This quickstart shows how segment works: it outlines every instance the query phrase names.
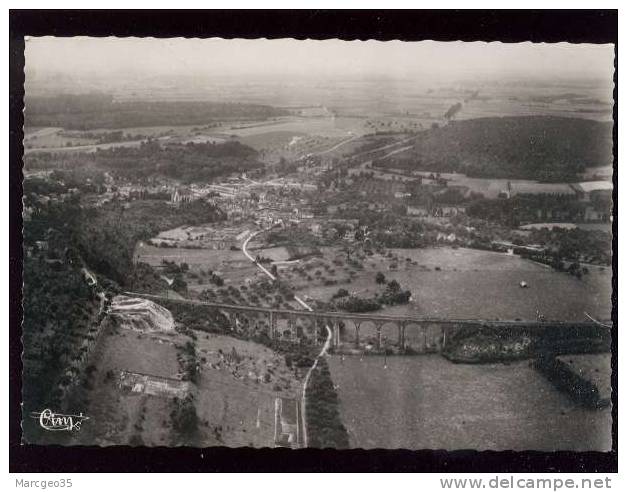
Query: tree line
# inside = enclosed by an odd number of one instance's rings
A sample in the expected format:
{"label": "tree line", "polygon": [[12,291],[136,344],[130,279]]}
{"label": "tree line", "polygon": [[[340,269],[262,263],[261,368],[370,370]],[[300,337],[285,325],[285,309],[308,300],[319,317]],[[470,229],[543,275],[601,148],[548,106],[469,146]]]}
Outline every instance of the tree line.
{"label": "tree line", "polygon": [[181,125],[202,125],[211,123],[215,120],[236,119],[266,119],[290,114],[285,110],[264,105],[228,102],[192,101],[117,101],[109,94],[92,93],[45,96],[26,96],[25,126],[60,127],[73,130],[82,130]]}

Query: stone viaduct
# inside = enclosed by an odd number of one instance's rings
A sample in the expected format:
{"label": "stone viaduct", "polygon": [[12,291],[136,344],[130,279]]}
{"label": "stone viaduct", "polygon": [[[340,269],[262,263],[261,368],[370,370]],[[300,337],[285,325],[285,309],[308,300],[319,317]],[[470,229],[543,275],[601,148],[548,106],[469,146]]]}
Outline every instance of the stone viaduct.
{"label": "stone viaduct", "polygon": [[[143,293],[129,292],[125,294],[157,301],[163,301],[208,307],[218,311],[228,318],[232,326],[237,327],[244,323],[263,324],[270,338],[276,338],[280,336],[278,325],[281,320],[292,337],[301,336],[312,337],[316,344],[321,336],[326,337],[325,325],[329,327],[332,333],[331,346],[337,348],[344,342],[344,346],[359,348],[361,343],[367,340],[371,341],[377,350],[389,345],[394,346],[403,351],[410,343],[412,349],[417,353],[439,352],[445,348],[447,339],[462,327],[490,327],[506,329],[514,327],[549,328],[567,327],[586,328],[596,326],[591,322],[542,322],[510,320],[449,319],[386,315],[370,313],[329,312],[279,309],[251,306],[216,303],[176,298]],[[363,336],[365,330],[368,336]]]}

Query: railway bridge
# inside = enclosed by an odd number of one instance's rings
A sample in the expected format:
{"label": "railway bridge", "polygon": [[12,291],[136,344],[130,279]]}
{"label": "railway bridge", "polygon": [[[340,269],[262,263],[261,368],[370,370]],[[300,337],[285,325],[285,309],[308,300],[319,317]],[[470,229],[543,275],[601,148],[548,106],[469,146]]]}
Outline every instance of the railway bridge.
{"label": "railway bridge", "polygon": [[[231,326],[237,327],[245,323],[259,325],[260,320],[270,338],[276,338],[281,335],[277,327],[280,321],[286,325],[290,336],[311,336],[317,343],[325,326],[330,326],[332,333],[331,343],[334,348],[339,347],[343,342],[358,348],[365,338],[373,342],[375,348],[379,350],[389,343],[404,351],[409,344],[417,352],[439,352],[443,350],[448,339],[461,329],[474,327],[479,328],[489,327],[503,330],[515,328],[538,330],[569,328],[574,330],[591,328],[599,326],[592,322],[577,322],[553,321],[545,322],[510,320],[464,319],[418,317],[389,315],[370,313],[358,313],[294,310],[209,302],[133,292],[125,292],[126,295],[145,298],[151,300],[207,307],[218,311],[228,318]],[[365,330],[369,336],[362,336]]]}

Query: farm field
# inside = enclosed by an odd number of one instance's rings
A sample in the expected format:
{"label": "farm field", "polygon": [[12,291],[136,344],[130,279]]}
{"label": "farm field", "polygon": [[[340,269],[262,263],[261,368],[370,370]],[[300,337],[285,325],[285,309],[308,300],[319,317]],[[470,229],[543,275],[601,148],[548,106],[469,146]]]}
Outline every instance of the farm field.
{"label": "farm field", "polygon": [[[511,185],[512,195],[521,194],[535,194],[550,193],[574,195],[574,192],[568,183],[541,183],[532,180],[484,178],[475,178],[469,177],[462,173],[440,173],[440,176],[448,181],[448,186],[462,186],[467,187],[472,191],[483,194],[487,198],[497,198],[499,194],[508,189],[508,183]],[[428,171],[421,171],[415,173],[427,178],[423,183],[429,183],[428,175],[432,174]],[[388,174],[390,179],[394,179],[395,174],[378,171],[382,175]]]}
{"label": "farm field", "polygon": [[[306,293],[315,292],[328,292],[329,296],[350,279],[351,271],[355,276],[357,269],[346,263],[346,255],[339,248],[331,247],[316,248],[320,253],[298,260],[286,261],[290,256],[287,248],[281,248],[260,249],[264,256],[269,256],[276,260],[280,278],[286,281],[297,290],[301,290]],[[314,298],[320,300],[328,300],[322,295]],[[271,251],[270,256],[265,251]],[[301,246],[298,250],[305,250]]]}
{"label": "farm field", "polygon": [[425,121],[442,120],[444,114],[453,103],[464,102],[463,107],[455,118],[462,119],[490,116],[541,114],[584,117],[594,119],[611,119],[611,85],[602,83],[586,84],[570,84],[566,82],[548,82],[530,86],[513,80],[503,84],[496,84],[486,81],[479,86],[476,81],[467,80],[447,85],[438,80],[431,80],[425,75],[419,80],[335,81],[325,84],[303,82],[297,86],[287,87],[281,84],[269,84],[256,90],[232,85],[219,88],[227,91],[232,98],[245,101],[284,106],[296,101],[300,104],[325,105],[340,115],[362,116],[387,118],[391,117],[404,118],[409,114]]}
{"label": "farm field", "polygon": [[[481,178],[470,177],[462,173],[451,173],[441,172],[439,176],[447,181],[448,186],[466,187],[472,192],[484,194],[485,198],[495,199],[511,185],[511,195],[524,194],[551,194],[574,195],[575,191],[571,187],[569,183],[542,183],[534,180],[516,179]],[[428,177],[438,173],[429,171],[414,171],[410,173],[406,170],[380,167],[368,167],[370,160],[349,170],[350,175],[359,174],[365,170],[372,172],[374,177],[380,179],[399,182],[412,181],[418,176],[422,176],[424,184],[432,184],[433,180]],[[410,148],[411,147],[401,147],[390,152],[381,159],[385,159]],[[611,175],[603,175],[596,176],[607,181],[611,181]],[[585,180],[586,174],[582,174],[581,178]]]}
{"label": "farm field", "polygon": [[160,266],[163,259],[174,261],[178,263],[185,262],[192,266],[196,266],[208,267],[228,262],[240,260],[246,260],[240,250],[234,251],[226,249],[177,248],[163,248],[143,243],[135,249],[135,255],[141,261],[149,264],[153,266]]}
{"label": "farm field", "polygon": [[[152,127],[123,129],[126,135],[143,136],[126,140],[106,143],[97,143],[96,139],[80,136],[82,132],[73,130],[71,134],[78,135],[70,137],[63,135],[63,129],[56,129],[52,128],[41,137],[36,133],[31,136],[25,136],[25,153],[48,152],[94,152],[99,149],[104,150],[119,147],[137,147],[148,138],[155,138],[163,142],[172,143],[223,143],[230,137],[226,136],[215,136],[195,131],[195,127],[178,127]],[[88,133],[108,132],[106,130],[96,130]]]}
{"label": "farm field", "polygon": [[[237,139],[242,143],[263,152],[272,152],[277,159],[282,153],[294,157],[307,153],[328,150],[353,135],[360,135],[364,133],[363,120],[357,118],[307,117],[288,116],[268,120],[254,121],[248,120],[242,121],[210,122],[209,126],[193,125],[121,128],[125,135],[140,135],[170,143],[203,143],[210,142],[221,143],[231,139]],[[98,149],[135,146],[141,144],[141,139],[99,144],[94,139],[80,136],[82,132],[72,130],[73,137],[65,136],[63,128],[47,128],[34,127],[25,129],[25,152],[92,152]],[[95,129],[88,133],[95,133],[111,131]]]}
{"label": "farm field", "polygon": [[161,232],[154,238],[150,239],[151,244],[159,246],[163,243],[169,245],[181,247],[213,249],[214,246],[221,245],[223,248],[238,241],[242,241],[254,226],[251,223],[246,225],[228,227],[210,225],[190,226],[183,226]]}
{"label": "farm field", "polygon": [[[567,320],[586,320],[583,310],[602,319],[609,319],[611,307],[611,269],[595,267],[581,280],[562,272],[557,272],[543,265],[515,256],[492,252],[458,248],[431,248],[423,250],[410,250],[408,255],[405,250],[393,250],[396,254],[408,257],[429,269],[422,274],[400,269],[396,272],[390,272],[389,277],[395,279],[415,294],[417,310],[437,316],[446,316],[463,318],[516,319],[532,320],[536,318],[536,308],[548,319]],[[522,290],[518,283],[525,280],[530,287]],[[390,309],[402,310],[402,305]]]}
{"label": "farm field", "polygon": [[326,116],[305,118],[295,117],[282,118],[276,121],[252,126],[224,128],[220,129],[225,133],[234,136],[243,144],[251,146],[262,153],[262,158],[268,162],[277,161],[282,157],[290,159],[297,159],[309,153],[318,153],[334,155],[345,148],[344,143],[349,139],[365,132],[362,119],[354,118],[334,118]]}
{"label": "farm field", "polygon": [[220,144],[226,142],[228,138],[224,138],[203,134],[194,134],[193,136],[186,138],[179,139],[180,143],[186,144],[191,143],[196,144],[203,143],[201,144],[207,143]]}
{"label": "farm field", "polygon": [[58,152],[62,153],[71,152],[86,152],[90,153],[99,150],[104,150],[116,147],[138,147],[144,140],[135,140],[133,141],[128,141],[108,143],[103,144],[85,143],[83,142],[77,143],[73,140],[71,146],[49,147],[37,147],[25,148],[24,153],[29,154],[39,152]]}
{"label": "farm field", "polygon": [[[196,384],[184,383],[193,396],[199,421],[198,445],[209,446],[217,445],[271,447],[274,441],[274,401],[277,396],[292,398],[297,396],[300,384],[296,374],[285,365],[285,359],[262,345],[225,336],[198,332],[196,336],[195,347],[200,366],[200,375]],[[87,394],[90,406],[86,412],[90,419],[78,439],[79,443],[106,445],[125,444],[162,445],[169,446],[181,444],[173,433],[170,414],[174,404],[171,395],[162,394],[156,395],[120,389],[118,385],[121,370],[154,378],[166,378],[175,382],[181,378],[181,368],[178,359],[182,346],[192,340],[189,336],[177,332],[144,334],[118,327],[104,338],[94,354],[91,378],[93,386]]]}
{"label": "farm field", "polygon": [[[23,440],[38,445],[97,447],[189,448],[210,464],[216,461],[212,448],[360,449],[476,451],[607,452],[613,456],[612,345],[616,325],[612,237],[617,214],[613,212],[613,125],[615,56],[609,43],[487,43],[395,40],[75,38],[28,38],[23,74],[23,298]],[[378,24],[388,24],[384,14],[375,14]]]}
{"label": "farm field", "polygon": [[456,119],[467,119],[484,117],[505,116],[545,115],[587,118],[607,121],[611,119],[611,88],[602,84],[586,86],[580,85],[572,86],[560,83],[539,85],[534,87],[528,87],[523,84],[514,84],[498,85],[486,84],[478,90],[476,96],[471,97],[470,93],[477,87],[469,83],[466,87],[452,88],[440,87],[433,91],[429,90],[425,93],[417,93],[403,101],[406,106],[424,108],[434,115],[442,115],[455,102],[464,102],[461,110],[455,115]]}
{"label": "farm field", "polygon": [[307,134],[299,131],[279,130],[271,130],[273,131],[262,132],[238,137],[238,140],[243,144],[251,147],[257,150],[261,150],[271,148],[285,148],[290,147],[290,143],[294,143],[307,136]]}
{"label": "farm field", "polygon": [[356,136],[351,136],[352,131],[338,133],[332,135],[308,134],[301,131],[293,131],[279,130],[238,137],[240,142],[258,150],[266,162],[275,162],[282,157],[289,160],[296,160],[312,153],[318,153],[322,155],[335,155],[347,145]]}
{"label": "farm field", "polygon": [[179,370],[176,344],[184,343],[187,337],[177,333],[152,333],[148,335],[125,329],[118,328],[102,338],[93,358],[94,370],[91,377],[94,382],[93,387],[87,394],[89,401],[89,409],[85,412],[91,418],[78,437],[80,443],[102,445],[129,444],[164,445],[172,445],[171,427],[162,424],[169,421],[170,402],[167,398],[124,392],[118,386],[120,371],[128,371],[175,379]]}
{"label": "farm field", "polygon": [[200,420],[210,422],[212,426],[219,426],[220,444],[231,446],[272,447],[274,440],[274,406],[276,397],[296,398],[301,385],[294,372],[287,367],[283,358],[264,346],[255,343],[219,335],[202,335],[198,337],[197,345],[200,357],[205,359],[200,380],[198,384],[197,410]]}
{"label": "farm field", "polygon": [[[377,254],[363,261],[363,270],[354,270],[351,283],[327,286],[313,283],[295,283],[300,292],[313,298],[327,301],[341,286],[361,297],[372,297],[378,289],[374,279],[376,272],[381,271],[388,280],[396,279],[403,289],[409,289],[412,293],[412,299],[409,304],[383,308],[382,312],[393,314],[408,314],[418,316],[481,319],[512,319],[535,320],[538,309],[547,319],[568,320],[585,320],[584,311],[601,319],[610,319],[611,268],[592,267],[589,274],[580,280],[563,272],[556,272],[546,266],[515,256],[492,252],[460,248],[426,248],[412,250],[392,249],[393,259]],[[525,280],[530,288],[521,289],[519,283]],[[397,264],[397,269],[390,270],[391,264]]]}
{"label": "farm field", "polygon": [[[190,269],[188,274],[198,274],[200,270],[206,271],[210,270],[223,277],[225,285],[234,285],[245,284],[257,278],[262,278],[258,269],[242,254],[241,250],[198,249],[174,248],[161,248],[143,243],[138,245],[135,252],[135,256],[139,261],[147,263],[154,267],[160,267],[163,260],[174,262],[178,264],[187,263]],[[188,282],[188,287],[194,291],[199,292],[207,288],[216,287],[208,281],[210,280],[200,277],[196,279],[192,278],[192,282]]]}
{"label": "farm field", "polygon": [[346,136],[350,132],[357,134],[364,133],[363,126],[363,122],[360,118],[332,117],[321,117],[303,118],[294,116],[278,118],[273,121],[257,125],[247,124],[240,127],[236,125],[225,126],[223,130],[242,138],[270,132],[288,132],[296,134],[317,135],[333,137],[342,136]]}
{"label": "farm field", "polygon": [[506,450],[579,450],[608,451],[611,447],[611,409],[589,410],[578,407],[565,395],[557,391],[544,377],[525,362],[517,362],[509,365],[493,364],[471,365],[454,364],[437,355],[410,357],[396,356],[387,358],[387,369],[383,369],[383,356],[370,356],[362,358],[330,356],[328,360],[333,381],[337,385],[342,420],[348,431],[351,447],[371,449],[376,448]]}
{"label": "farm field", "polygon": [[[462,248],[393,249],[389,251],[390,257],[376,253],[359,260],[360,267],[347,263],[345,253],[336,248],[321,247],[322,256],[288,262],[289,254],[285,247],[262,248],[257,244],[258,248],[250,248],[251,254],[269,258],[277,264],[280,279],[288,283],[302,298],[327,302],[341,287],[360,297],[371,298],[385,288],[375,282],[376,272],[382,272],[388,281],[395,280],[413,293],[409,304],[383,307],[378,313],[386,314],[458,319],[518,319],[536,321],[538,311],[548,320],[585,321],[587,313],[598,319],[609,319],[611,311],[611,268],[591,267],[590,272],[580,280],[566,273],[555,271],[544,265],[506,254]],[[190,269],[185,277],[190,295],[194,296],[207,289],[214,293],[210,299],[216,302],[235,303],[272,306],[276,297],[284,308],[295,307],[271,289],[256,288],[267,279],[240,251],[199,249],[165,248],[144,245],[135,252],[140,259],[154,266],[160,266],[163,260],[189,263]],[[198,273],[210,270],[224,278],[225,287],[217,288],[208,277]],[[364,323],[360,333],[362,340],[375,339],[374,325]],[[382,334],[390,340],[395,340],[397,335],[394,326],[386,325]],[[350,343],[355,335],[351,325],[342,334],[342,341]],[[421,343],[410,330],[407,335],[408,344]],[[518,284],[524,280],[530,286],[523,290]]]}
{"label": "farm field", "polygon": [[467,104],[457,116],[458,119],[467,119],[508,115],[515,116],[527,116],[540,115],[584,118],[607,121],[611,119],[611,107],[609,101],[590,104],[586,103],[575,105],[566,100],[555,101],[551,103],[532,102],[534,95],[529,95],[527,100],[523,97],[518,100],[511,99],[517,96],[507,96],[507,99],[501,97],[487,98],[481,101],[472,101],[473,104]]}
{"label": "farm field", "polygon": [[49,127],[33,127],[24,129],[24,143],[25,149],[40,147],[64,147],[68,141],[74,146],[87,145],[95,143],[94,139],[87,138],[67,137],[62,134],[63,130],[62,128]]}
{"label": "farm field", "polygon": [[256,249],[254,248],[249,248],[250,251],[254,251],[256,255],[257,254],[265,258],[269,258],[274,262],[284,262],[289,260],[290,255],[288,249],[285,247],[279,246],[281,247],[263,248]]}
{"label": "farm field", "polygon": [[[224,91],[236,100],[285,106],[290,99],[304,102],[310,100],[314,110],[306,110],[300,115],[281,116],[264,120],[238,119],[225,118],[209,121],[204,125],[192,125],[118,128],[126,133],[147,135],[153,138],[168,135],[175,139],[189,139],[200,133],[208,138],[229,138],[232,134],[243,139],[264,133],[287,132],[293,134],[345,137],[350,132],[357,135],[403,126],[428,128],[433,122],[444,123],[444,113],[454,104],[463,102],[462,109],[454,116],[460,120],[484,117],[536,115],[547,115],[586,118],[611,121],[611,87],[599,86],[573,86],[554,84],[538,87],[528,87],[518,84],[504,86],[484,85],[478,91],[475,83],[467,83],[453,87],[434,86],[427,80],[419,84],[399,81],[389,86],[379,81],[375,83],[338,82],[328,86],[302,84],[295,88],[267,86],[262,92],[250,94],[250,88],[230,84],[215,90]],[[25,146],[61,148],[69,141],[75,146],[93,143],[83,139],[69,139],[58,135],[59,128],[25,128]],[[195,97],[206,98],[189,94],[174,96],[168,92],[166,99],[188,100]],[[380,90],[385,90],[388,96],[380,98]],[[366,119],[372,120],[372,125],[366,126]],[[261,142],[272,136],[261,137]],[[327,107],[333,108],[334,117]],[[155,93],[152,98],[160,97]],[[121,93],[117,97],[125,98]]]}
{"label": "farm field", "polygon": [[[273,306],[288,309],[299,309],[299,305],[285,296],[275,285],[270,283],[266,275],[244,256],[240,249],[235,250],[188,248],[161,248],[143,243],[137,245],[135,252],[136,261],[145,262],[158,269],[163,266],[162,261],[173,262],[177,264],[187,263],[189,270],[183,273],[183,278],[187,285],[186,297],[197,298],[210,302],[261,306],[268,307]],[[222,280],[223,284],[217,285],[213,273]],[[251,254],[257,254],[262,252],[251,249]]]}

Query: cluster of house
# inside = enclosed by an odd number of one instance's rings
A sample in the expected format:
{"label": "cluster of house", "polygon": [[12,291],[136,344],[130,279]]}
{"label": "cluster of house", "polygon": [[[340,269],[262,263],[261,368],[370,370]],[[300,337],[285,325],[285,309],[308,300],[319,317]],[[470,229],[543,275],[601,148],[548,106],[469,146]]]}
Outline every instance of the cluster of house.
{"label": "cluster of house", "polygon": [[300,173],[304,173],[308,175],[318,175],[333,168],[334,158],[328,154],[324,155],[307,154],[299,160],[297,169]]}
{"label": "cluster of house", "polygon": [[[611,209],[613,185],[610,181],[588,181],[577,183],[548,183],[544,184],[536,183],[529,189],[518,190],[508,182],[507,189],[500,191],[499,197],[508,199],[517,194],[553,195],[573,198],[579,203],[583,205],[583,215],[576,218],[585,222],[606,222],[611,220]],[[566,211],[540,205],[536,211],[537,219],[550,221],[573,220]]]}
{"label": "cluster of house", "polygon": [[75,195],[80,191],[76,188],[70,188],[66,192],[52,195],[34,194],[30,195],[29,198],[28,203],[24,202],[22,217],[24,221],[31,220],[33,214],[37,208],[50,204],[61,203]]}
{"label": "cluster of house", "polygon": [[[509,181],[504,185],[498,180],[494,180],[482,193],[488,198],[496,198],[509,199],[517,195],[547,195],[569,197],[583,205],[581,214],[576,217],[576,221],[593,222],[606,222],[611,220],[611,204],[613,185],[609,180],[588,181],[577,183],[536,183]],[[447,203],[446,196],[452,194],[456,196],[455,202],[464,202],[472,198],[473,191],[471,187],[454,181],[449,175],[443,175],[416,171],[411,173],[412,180],[411,185],[419,187],[421,193],[430,192],[441,205],[419,206],[412,204],[408,207],[408,215],[420,216],[449,217],[465,212],[465,206]],[[361,195],[367,195],[381,190],[382,185],[385,191],[392,194],[397,199],[407,199],[413,196],[406,184],[398,176],[409,177],[404,170],[385,169],[387,173],[399,174],[388,176],[393,180],[371,180],[361,184]],[[575,220],[575,218],[564,216],[565,212],[557,207],[551,207],[549,202],[539,203],[536,211],[537,219],[549,221],[562,220]],[[436,199],[440,195],[442,199]]]}
{"label": "cluster of house", "polygon": [[267,228],[276,225],[281,225],[296,224],[306,220],[314,219],[314,213],[307,206],[296,206],[287,204],[282,206],[272,205],[262,206],[252,211],[252,215],[257,225],[263,228]]}
{"label": "cluster of house", "polygon": [[122,390],[138,394],[145,394],[159,397],[178,398],[184,398],[189,391],[189,383],[180,379],[176,379],[122,370],[119,376],[118,387]]}
{"label": "cluster of house", "polygon": [[606,222],[612,220],[611,206],[612,202],[613,184],[608,181],[591,181],[587,182],[583,182],[571,185],[579,201],[585,205],[584,216],[584,221],[591,222]]}
{"label": "cluster of house", "polygon": [[329,239],[341,239],[350,242],[355,242],[357,237],[365,237],[367,233],[367,226],[359,226],[359,220],[355,219],[331,219],[327,218],[323,220],[312,217],[302,221],[302,225],[313,235],[320,238]]}
{"label": "cluster of house", "polygon": [[453,217],[460,214],[464,214],[466,211],[466,207],[461,205],[443,205],[421,206],[415,206],[411,205],[407,207],[407,215],[421,217]]}

